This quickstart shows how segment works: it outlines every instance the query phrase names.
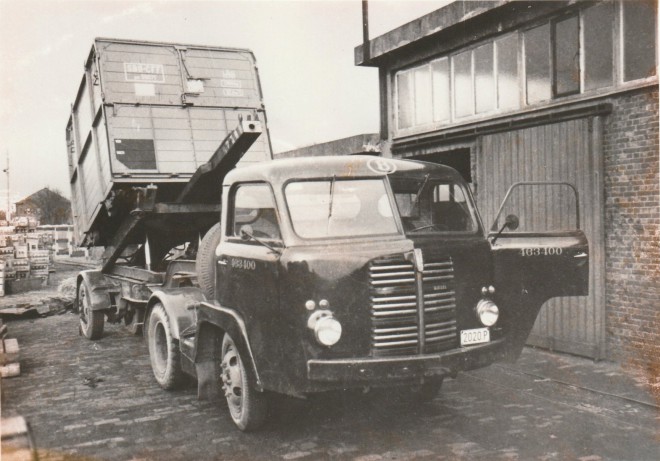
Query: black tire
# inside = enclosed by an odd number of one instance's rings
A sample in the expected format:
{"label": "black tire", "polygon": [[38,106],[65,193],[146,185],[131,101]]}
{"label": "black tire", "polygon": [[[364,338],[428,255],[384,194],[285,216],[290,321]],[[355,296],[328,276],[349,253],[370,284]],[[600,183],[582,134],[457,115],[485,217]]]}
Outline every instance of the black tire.
{"label": "black tire", "polygon": [[222,233],[220,223],[217,223],[210,228],[203,238],[198,249],[196,259],[196,269],[199,285],[208,300],[213,300],[215,295],[215,251],[220,241]]}
{"label": "black tire", "polygon": [[262,426],[266,419],[268,402],[265,394],[256,390],[250,374],[246,373],[245,367],[239,351],[230,335],[225,335],[222,344],[220,378],[220,383],[225,394],[230,415],[236,426],[242,431],[249,432],[257,429]]}
{"label": "black tire", "polygon": [[149,317],[147,338],[150,360],[154,376],[156,380],[163,389],[170,390],[179,388],[184,384],[186,379],[181,367],[181,358],[178,343],[172,336],[171,329],[170,320],[162,304],[156,303],[152,309]]}
{"label": "black tire", "polygon": [[79,316],[79,329],[81,334],[90,340],[96,340],[102,338],[104,327],[104,312],[99,310],[92,310],[90,295],[90,291],[84,279],[78,286],[76,302]]}

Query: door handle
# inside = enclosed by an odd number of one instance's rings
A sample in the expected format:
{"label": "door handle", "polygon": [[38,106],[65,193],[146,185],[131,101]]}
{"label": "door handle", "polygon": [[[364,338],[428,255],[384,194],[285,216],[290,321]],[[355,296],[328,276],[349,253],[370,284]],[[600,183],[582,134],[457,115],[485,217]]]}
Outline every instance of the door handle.
{"label": "door handle", "polygon": [[221,259],[217,261],[218,265],[226,266],[228,263],[229,262],[225,259]]}
{"label": "door handle", "polygon": [[584,258],[588,257],[588,254],[585,252],[579,252],[572,257],[577,258]]}

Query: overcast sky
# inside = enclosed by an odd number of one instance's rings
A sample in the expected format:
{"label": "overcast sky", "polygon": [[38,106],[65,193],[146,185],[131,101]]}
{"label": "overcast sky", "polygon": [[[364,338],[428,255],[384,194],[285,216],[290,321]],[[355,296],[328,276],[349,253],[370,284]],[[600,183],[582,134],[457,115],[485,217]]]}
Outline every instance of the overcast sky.
{"label": "overcast sky", "polygon": [[[273,147],[276,152],[353,135],[378,131],[378,104],[377,69],[354,66],[353,49],[362,41],[361,0],[331,1],[209,1],[175,0],[146,1],[0,0],[0,170],[5,168],[7,151],[10,157],[10,186],[14,202],[48,185],[70,197],[65,142],[65,128],[74,96],[83,73],[83,62],[89,52],[94,36],[248,48],[253,50],[257,58]],[[372,38],[438,8],[447,1],[397,1],[371,0],[369,4]],[[0,209],[6,208],[7,176],[0,172]]]}

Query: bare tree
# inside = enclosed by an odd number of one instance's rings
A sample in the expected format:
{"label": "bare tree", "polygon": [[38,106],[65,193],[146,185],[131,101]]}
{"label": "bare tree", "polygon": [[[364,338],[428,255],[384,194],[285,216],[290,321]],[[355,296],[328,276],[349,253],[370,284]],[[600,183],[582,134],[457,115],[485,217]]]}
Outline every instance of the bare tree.
{"label": "bare tree", "polygon": [[31,195],[28,200],[33,203],[33,205],[37,212],[41,224],[70,224],[72,220],[71,207],[70,201],[63,196],[57,189],[52,189],[47,187]]}

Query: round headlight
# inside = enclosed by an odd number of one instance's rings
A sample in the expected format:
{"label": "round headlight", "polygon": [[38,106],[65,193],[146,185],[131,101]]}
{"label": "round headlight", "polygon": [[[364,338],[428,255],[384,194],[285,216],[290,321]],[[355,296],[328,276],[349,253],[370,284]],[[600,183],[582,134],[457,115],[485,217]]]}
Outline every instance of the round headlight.
{"label": "round headlight", "polygon": [[320,344],[327,346],[332,346],[338,342],[342,333],[342,325],[334,317],[328,316],[319,319],[316,323],[314,329],[315,337]]}
{"label": "round headlight", "polygon": [[493,301],[483,299],[478,302],[477,307],[477,314],[482,324],[487,327],[493,326],[497,322],[499,315],[499,309]]}

